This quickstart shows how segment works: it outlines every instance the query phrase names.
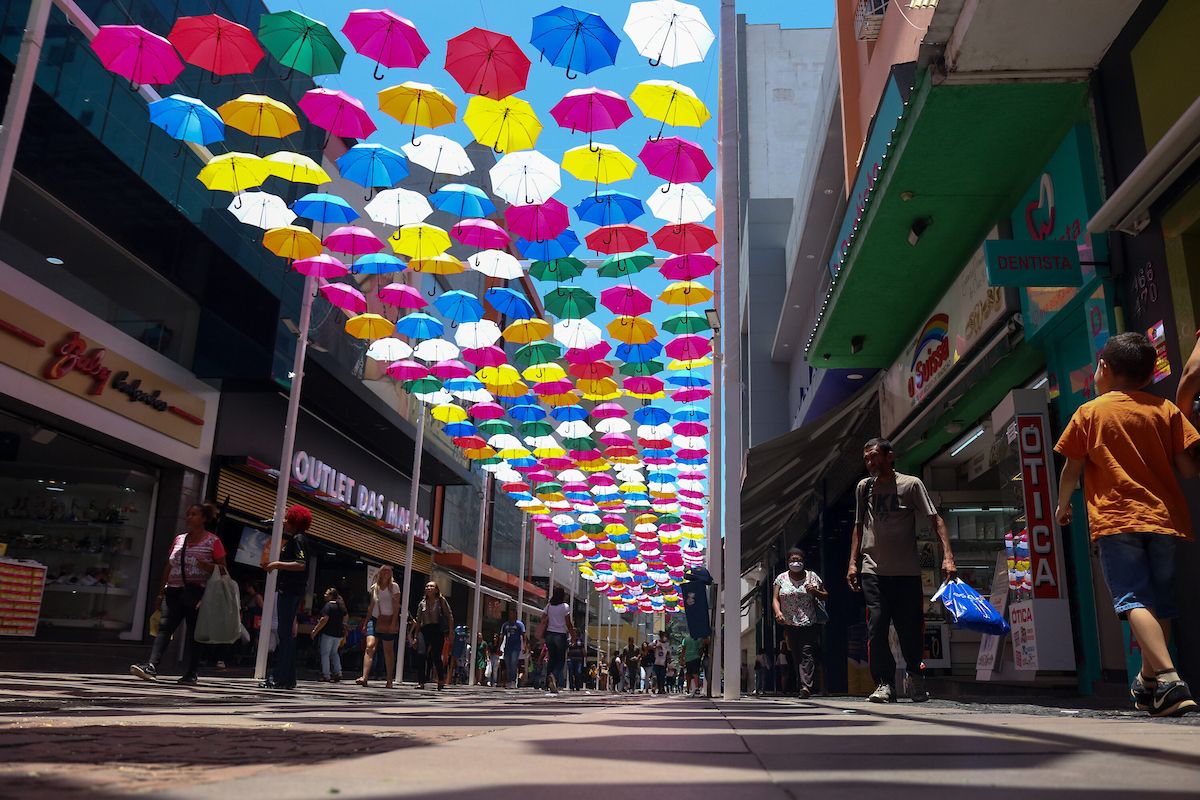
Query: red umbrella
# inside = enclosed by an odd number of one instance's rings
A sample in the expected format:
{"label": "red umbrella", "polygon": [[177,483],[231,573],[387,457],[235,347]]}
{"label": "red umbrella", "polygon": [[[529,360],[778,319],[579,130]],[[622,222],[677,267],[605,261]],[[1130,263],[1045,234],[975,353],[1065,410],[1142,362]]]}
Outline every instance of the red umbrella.
{"label": "red umbrella", "polygon": [[607,254],[628,253],[638,250],[648,242],[647,232],[643,229],[633,225],[624,224],[601,227],[594,230],[585,237],[586,244],[594,251]]}
{"label": "red umbrella", "polygon": [[552,198],[540,204],[517,205],[509,206],[505,211],[505,218],[510,228],[515,234],[532,242],[540,242],[555,239],[569,226],[569,217],[567,208],[557,200]]}
{"label": "red umbrella", "polygon": [[506,35],[476,27],[448,40],[445,68],[465,92],[489,97],[498,100],[523,90],[526,86],[531,62],[512,38]]}
{"label": "red umbrella", "polygon": [[618,315],[639,316],[650,311],[653,303],[652,299],[641,290],[629,285],[619,285],[604,289],[601,293],[601,305]]}
{"label": "red umbrella", "polygon": [[579,379],[590,380],[599,380],[613,376],[615,369],[612,364],[602,361],[594,361],[575,364],[571,364],[568,369],[569,374]]}
{"label": "red umbrella", "polygon": [[717,237],[712,229],[699,223],[687,223],[683,225],[667,225],[656,232],[653,236],[654,243],[659,249],[676,254],[698,254],[711,248],[717,243]]}
{"label": "red umbrella", "polygon": [[377,81],[385,76],[378,71],[380,66],[391,68],[414,68],[420,65],[430,51],[413,23],[389,10],[360,9],[350,12],[342,30],[357,52],[374,60],[376,64],[374,76]]}
{"label": "red umbrella", "polygon": [[222,76],[251,73],[265,54],[250,29],[216,14],[209,15],[180,17],[175,23],[168,37],[185,61],[208,71],[215,76]]}
{"label": "red umbrella", "polygon": [[132,86],[143,84],[171,84],[183,70],[183,65],[170,41],[138,25],[102,25],[90,44],[105,68],[127,79]]}
{"label": "red umbrella", "polygon": [[702,182],[714,168],[701,146],[693,142],[677,137],[666,137],[661,139],[647,142],[640,152],[639,157],[650,173],[671,183]]}

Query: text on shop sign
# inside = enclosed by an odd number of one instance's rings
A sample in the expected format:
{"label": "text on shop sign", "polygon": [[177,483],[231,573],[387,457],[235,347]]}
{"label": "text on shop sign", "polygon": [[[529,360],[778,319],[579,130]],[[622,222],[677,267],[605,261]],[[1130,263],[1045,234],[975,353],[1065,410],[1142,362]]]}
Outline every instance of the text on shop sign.
{"label": "text on shop sign", "polygon": [[1072,241],[1048,240],[1037,241],[1023,240],[989,240],[985,241],[983,246],[989,284],[996,286],[1031,287],[1069,287],[1080,286],[1083,281],[1078,245]]}
{"label": "text on shop sign", "polygon": [[1038,599],[1058,599],[1061,593],[1058,577],[1053,496],[1045,431],[1045,418],[1036,414],[1022,414],[1017,417],[1019,455],[1022,472],[1024,501],[1030,542],[1031,571],[1034,597]]}
{"label": "text on shop sign", "polygon": [[[382,521],[390,527],[408,530],[411,512],[409,508],[387,500],[384,494],[373,490],[344,473],[303,451],[295,453],[292,464],[292,475],[294,479],[356,510],[362,514]],[[418,540],[428,541],[430,537],[430,522],[418,515],[411,530]]]}

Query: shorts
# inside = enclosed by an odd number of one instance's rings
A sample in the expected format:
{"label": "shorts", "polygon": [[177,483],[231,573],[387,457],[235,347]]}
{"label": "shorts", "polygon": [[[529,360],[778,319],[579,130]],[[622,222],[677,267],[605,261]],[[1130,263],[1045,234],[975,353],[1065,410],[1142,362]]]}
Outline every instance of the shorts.
{"label": "shorts", "polygon": [[699,677],[701,666],[701,660],[699,659],[685,662],[685,673],[686,677]]}
{"label": "shorts", "polygon": [[1155,533],[1120,533],[1099,537],[1098,542],[1100,560],[1105,580],[1112,595],[1114,609],[1123,620],[1131,609],[1147,608],[1160,620],[1176,618],[1178,614],[1173,595],[1176,537]]}
{"label": "shorts", "polygon": [[367,627],[366,636],[373,637],[386,642],[397,641],[399,637],[399,632],[386,633],[376,632],[375,628],[376,622],[376,618],[370,618],[367,623]]}

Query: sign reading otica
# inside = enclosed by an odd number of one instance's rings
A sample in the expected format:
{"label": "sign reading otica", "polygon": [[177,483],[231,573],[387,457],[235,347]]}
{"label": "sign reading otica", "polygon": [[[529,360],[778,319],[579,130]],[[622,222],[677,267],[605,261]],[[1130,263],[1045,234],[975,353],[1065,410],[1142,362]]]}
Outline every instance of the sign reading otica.
{"label": "sign reading otica", "polygon": [[1077,244],[1073,241],[1041,240],[986,240],[983,245],[989,285],[995,286],[1036,287],[1079,287],[1083,281],[1082,268]]}
{"label": "sign reading otica", "polygon": [[[387,500],[383,493],[372,490],[349,475],[340,471],[303,451],[299,451],[293,456],[292,475],[294,479],[367,516],[383,521],[389,527],[407,531],[411,512],[409,508]],[[431,534],[429,521],[418,515],[412,530],[417,539],[428,542]]]}

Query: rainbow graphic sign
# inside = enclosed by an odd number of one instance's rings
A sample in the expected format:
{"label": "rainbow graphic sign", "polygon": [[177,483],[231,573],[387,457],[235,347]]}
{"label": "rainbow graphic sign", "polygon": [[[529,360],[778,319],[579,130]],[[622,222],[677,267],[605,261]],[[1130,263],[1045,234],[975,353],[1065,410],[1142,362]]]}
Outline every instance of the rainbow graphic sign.
{"label": "rainbow graphic sign", "polygon": [[949,331],[949,314],[942,313],[935,315],[929,319],[918,337],[918,343],[915,349],[911,368],[915,370],[918,363],[926,353],[926,348],[931,344],[935,346],[947,340]]}
{"label": "rainbow graphic sign", "polygon": [[914,399],[923,390],[930,378],[937,374],[950,360],[949,331],[949,314],[941,313],[933,316],[929,319],[918,336],[908,382],[908,396]]}

